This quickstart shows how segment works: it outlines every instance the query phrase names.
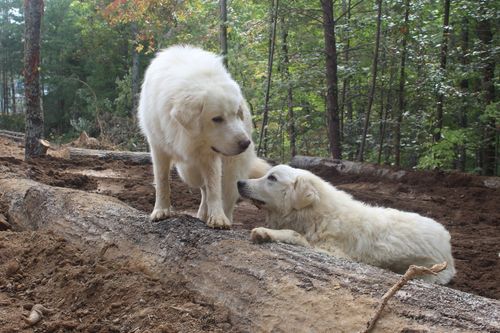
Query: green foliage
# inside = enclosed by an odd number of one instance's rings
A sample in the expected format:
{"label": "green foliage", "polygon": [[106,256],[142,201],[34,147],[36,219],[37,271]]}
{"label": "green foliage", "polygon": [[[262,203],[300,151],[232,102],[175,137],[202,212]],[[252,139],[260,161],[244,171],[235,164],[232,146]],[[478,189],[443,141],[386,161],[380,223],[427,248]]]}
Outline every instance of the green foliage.
{"label": "green foliage", "polygon": [[24,114],[22,114],[4,115],[0,114],[0,129],[2,129],[19,132],[24,132],[25,126],[25,118]]}
{"label": "green foliage", "polygon": [[430,143],[426,145],[424,153],[419,162],[418,168],[425,169],[440,169],[449,170],[454,168],[453,164],[456,159],[456,154],[457,148],[466,144],[470,133],[466,130],[460,129],[457,130],[443,129],[442,134],[442,139],[436,143]]}

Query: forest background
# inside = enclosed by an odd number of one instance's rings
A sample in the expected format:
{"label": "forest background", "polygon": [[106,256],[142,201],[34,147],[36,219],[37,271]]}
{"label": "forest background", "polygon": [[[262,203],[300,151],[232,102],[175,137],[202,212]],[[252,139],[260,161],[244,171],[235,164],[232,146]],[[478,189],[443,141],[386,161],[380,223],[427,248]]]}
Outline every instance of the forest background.
{"label": "forest background", "polygon": [[[256,144],[261,155],[279,162],[286,162],[295,154],[325,156],[412,168],[455,169],[487,175],[499,175],[500,111],[498,100],[498,24],[500,2],[493,0],[358,0],[317,1],[295,0],[246,1],[160,0],[85,0],[45,0],[41,37],[41,91],[45,125],[45,137],[54,142],[67,142],[84,131],[119,149],[146,150],[147,145],[138,128],[135,116],[138,92],[145,69],[157,50],[179,43],[193,44],[224,55],[229,71],[242,88],[253,114]],[[24,5],[22,0],[0,0],[0,128],[24,132],[25,104],[23,74]]]}

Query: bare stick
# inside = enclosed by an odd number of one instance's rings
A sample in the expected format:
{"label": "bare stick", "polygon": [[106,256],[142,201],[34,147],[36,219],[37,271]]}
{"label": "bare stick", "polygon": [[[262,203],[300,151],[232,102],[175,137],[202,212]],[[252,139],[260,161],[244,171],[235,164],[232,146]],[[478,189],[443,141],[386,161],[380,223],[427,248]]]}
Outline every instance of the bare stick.
{"label": "bare stick", "polygon": [[44,307],[43,305],[39,304],[35,304],[32,308],[29,317],[24,317],[24,319],[30,327],[31,326],[32,326],[39,322],[43,317],[44,314],[48,314],[54,311],[52,310]]}
{"label": "bare stick", "polygon": [[414,278],[418,276],[430,274],[435,275],[447,268],[447,262],[442,262],[444,263],[434,265],[430,268],[419,266],[411,265],[405,273],[398,282],[394,285],[383,295],[382,300],[377,309],[374,315],[371,319],[367,324],[367,328],[361,333],[367,333],[371,331],[374,327],[381,314],[389,299],[409,281]]}

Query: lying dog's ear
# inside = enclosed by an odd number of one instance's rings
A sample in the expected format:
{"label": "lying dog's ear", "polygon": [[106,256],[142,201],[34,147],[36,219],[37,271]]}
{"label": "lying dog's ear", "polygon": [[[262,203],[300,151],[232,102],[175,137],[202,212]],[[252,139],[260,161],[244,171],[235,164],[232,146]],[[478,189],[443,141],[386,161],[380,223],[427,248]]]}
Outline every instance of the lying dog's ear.
{"label": "lying dog's ear", "polygon": [[237,114],[238,116],[241,120],[244,120],[244,116],[245,112],[247,115],[249,112],[249,110],[246,101],[243,100],[239,106]]}
{"label": "lying dog's ear", "polygon": [[175,105],[171,112],[171,114],[184,128],[189,129],[193,129],[197,126],[198,122],[198,118],[202,111],[203,107],[204,98],[200,96],[187,96],[183,99],[178,101]]}
{"label": "lying dog's ear", "polygon": [[317,190],[314,186],[311,181],[303,177],[297,177],[296,182],[295,180],[294,187],[292,197],[292,207],[297,210],[302,209],[311,205],[319,201],[319,194]]}

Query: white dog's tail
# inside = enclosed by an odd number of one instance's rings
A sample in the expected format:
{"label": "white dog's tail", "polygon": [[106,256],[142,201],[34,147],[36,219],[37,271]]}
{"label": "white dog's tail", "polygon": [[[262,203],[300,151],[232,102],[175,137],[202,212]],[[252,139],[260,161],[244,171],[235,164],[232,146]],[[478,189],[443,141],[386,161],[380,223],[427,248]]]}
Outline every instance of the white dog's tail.
{"label": "white dog's tail", "polygon": [[260,158],[254,158],[252,162],[250,169],[249,176],[250,179],[254,179],[263,177],[271,167],[266,161]]}

